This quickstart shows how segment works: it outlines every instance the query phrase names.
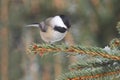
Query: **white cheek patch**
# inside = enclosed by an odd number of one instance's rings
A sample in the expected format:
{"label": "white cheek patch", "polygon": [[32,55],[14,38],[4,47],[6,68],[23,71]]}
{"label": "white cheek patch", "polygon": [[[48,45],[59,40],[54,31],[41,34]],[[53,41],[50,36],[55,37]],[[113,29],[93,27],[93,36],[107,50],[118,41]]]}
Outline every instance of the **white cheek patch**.
{"label": "white cheek patch", "polygon": [[62,27],[67,28],[60,17],[58,16],[57,16],[53,17],[53,19],[51,20],[51,24],[54,28],[54,26],[58,26]]}

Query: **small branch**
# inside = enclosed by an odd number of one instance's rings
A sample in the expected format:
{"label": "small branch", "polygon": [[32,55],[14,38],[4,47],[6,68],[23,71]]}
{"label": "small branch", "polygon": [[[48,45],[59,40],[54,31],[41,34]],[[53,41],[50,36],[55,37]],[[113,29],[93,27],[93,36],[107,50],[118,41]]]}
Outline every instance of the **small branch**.
{"label": "small branch", "polygon": [[83,80],[90,79],[99,78],[105,76],[114,75],[115,74],[119,74],[120,72],[120,70],[115,71],[109,72],[108,72],[100,74],[98,74],[91,76],[93,75],[89,76],[82,76],[70,79],[67,80]]}
{"label": "small branch", "polygon": [[29,53],[35,53],[33,54],[39,53],[41,55],[45,54],[43,53],[57,52],[68,52],[82,54],[88,54],[92,56],[99,56],[110,59],[116,60],[120,60],[120,56],[113,55],[109,54],[104,50],[101,48],[96,48],[98,47],[95,48],[91,47],[93,48],[89,47],[76,46],[72,46],[68,47],[64,45],[39,45],[35,44],[31,46],[28,50]]}

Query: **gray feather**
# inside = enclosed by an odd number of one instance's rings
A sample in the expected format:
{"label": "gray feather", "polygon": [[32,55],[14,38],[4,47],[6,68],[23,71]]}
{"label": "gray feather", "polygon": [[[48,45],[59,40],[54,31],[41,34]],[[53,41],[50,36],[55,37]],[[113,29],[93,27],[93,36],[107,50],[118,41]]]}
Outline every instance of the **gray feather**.
{"label": "gray feather", "polygon": [[46,32],[47,31],[47,27],[45,23],[43,22],[42,21],[39,25],[40,28],[42,32]]}

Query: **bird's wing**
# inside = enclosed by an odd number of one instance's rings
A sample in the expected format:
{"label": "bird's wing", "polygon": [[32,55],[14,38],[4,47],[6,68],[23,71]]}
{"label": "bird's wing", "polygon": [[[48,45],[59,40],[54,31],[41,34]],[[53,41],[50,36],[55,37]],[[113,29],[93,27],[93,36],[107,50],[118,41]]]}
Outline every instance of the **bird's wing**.
{"label": "bird's wing", "polygon": [[50,28],[51,26],[50,22],[52,18],[52,17],[49,18],[45,20],[45,21],[40,23],[39,26],[41,30],[41,31],[46,32],[49,26]]}
{"label": "bird's wing", "polygon": [[46,32],[47,31],[47,27],[45,23],[46,22],[41,21],[43,22],[40,22],[39,26],[42,32]]}

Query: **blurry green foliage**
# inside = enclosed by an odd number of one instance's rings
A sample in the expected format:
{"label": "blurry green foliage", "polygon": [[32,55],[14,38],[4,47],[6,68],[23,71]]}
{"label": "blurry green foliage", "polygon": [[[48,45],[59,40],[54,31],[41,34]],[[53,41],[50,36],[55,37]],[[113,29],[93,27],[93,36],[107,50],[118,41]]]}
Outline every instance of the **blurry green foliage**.
{"label": "blurry green foliage", "polygon": [[[9,18],[8,24],[9,34],[9,79],[12,80],[16,80],[21,78],[24,77],[23,71],[21,69],[21,65],[18,65],[23,63],[21,60],[26,53],[25,52],[25,43],[23,39],[25,34],[23,33],[27,32],[24,27],[27,23],[28,24],[41,21],[46,19],[48,17],[53,16],[57,14],[65,14],[69,16],[71,20],[71,26],[72,24],[71,30],[71,34],[72,32],[76,44],[80,44],[89,46],[93,46],[94,45],[103,47],[108,44],[111,39],[116,37],[117,36],[118,36],[117,32],[116,27],[115,27],[120,18],[120,0],[60,0],[65,4],[64,8],[60,9],[61,5],[58,4],[60,3],[55,3],[55,0],[39,0],[38,1],[38,3],[33,6],[34,8],[32,9],[31,3],[32,3],[37,0],[9,0],[8,14]],[[39,37],[39,32],[36,32],[35,30],[27,29],[34,35],[28,35],[28,37],[30,36],[36,42],[41,42],[41,39],[37,37]],[[43,66],[41,66],[40,70],[44,69],[46,62],[45,60],[43,63],[39,57],[38,63]],[[53,61],[53,65],[55,60],[56,59],[51,59],[51,55],[48,59],[49,62],[47,63],[51,64]],[[0,28],[2,28],[4,24],[0,18]],[[66,59],[62,56],[63,60],[66,62],[70,61],[68,60],[70,59]],[[2,7],[1,1],[3,0],[0,0],[0,16],[1,14],[1,5]],[[66,63],[65,65],[61,64],[62,66],[62,68],[65,68],[63,67],[69,63]],[[53,68],[52,70],[51,68],[51,73],[55,73]],[[56,4],[60,6],[59,8],[54,5]],[[40,72],[40,76],[42,74],[41,70]],[[0,40],[0,44],[2,43]],[[0,39],[1,41],[2,39],[2,38]],[[53,66],[54,65],[50,66],[53,67]],[[53,75],[52,75],[50,76],[55,76]]]}

